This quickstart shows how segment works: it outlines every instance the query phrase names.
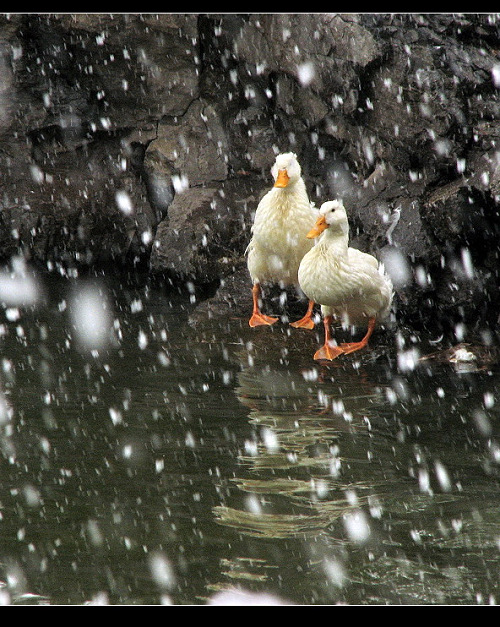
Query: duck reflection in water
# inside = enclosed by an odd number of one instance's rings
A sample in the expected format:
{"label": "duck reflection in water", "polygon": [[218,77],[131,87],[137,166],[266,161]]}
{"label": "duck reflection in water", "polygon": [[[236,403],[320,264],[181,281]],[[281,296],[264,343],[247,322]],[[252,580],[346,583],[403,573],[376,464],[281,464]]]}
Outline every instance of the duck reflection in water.
{"label": "duck reflection in water", "polygon": [[[363,496],[354,505],[345,499],[346,484],[342,478],[342,451],[345,437],[347,445],[346,452],[347,458],[359,459],[366,455],[366,436],[369,426],[365,416],[371,407],[383,402],[385,390],[358,371],[338,369],[335,378],[321,379],[318,366],[293,368],[282,361],[279,350],[272,351],[268,338],[267,345],[271,355],[263,361],[259,356],[260,351],[254,346],[240,351],[241,370],[238,375],[237,395],[241,403],[249,408],[249,422],[256,427],[254,439],[247,442],[239,457],[242,465],[241,477],[233,479],[244,496],[244,505],[237,507],[226,505],[215,508],[216,519],[221,524],[235,528],[246,535],[261,537],[283,538],[305,533],[315,534],[357,507],[369,496]],[[363,483],[360,493],[372,488]],[[359,441],[350,436],[357,433],[363,436]],[[349,480],[349,486],[355,490],[355,485]]]}

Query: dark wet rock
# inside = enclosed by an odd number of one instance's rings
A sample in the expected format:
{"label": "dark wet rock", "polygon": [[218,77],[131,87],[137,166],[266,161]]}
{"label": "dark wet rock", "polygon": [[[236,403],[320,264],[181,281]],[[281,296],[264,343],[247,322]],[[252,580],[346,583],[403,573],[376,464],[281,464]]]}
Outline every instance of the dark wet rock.
{"label": "dark wet rock", "polygon": [[214,106],[200,99],[193,102],[180,119],[164,118],[158,125],[157,136],[148,146],[145,156],[147,162],[149,151],[155,151],[160,157],[160,163],[155,167],[166,168],[167,172],[160,171],[165,177],[170,172],[179,179],[179,186],[195,187],[204,184],[209,184],[214,181],[225,181],[228,176],[228,166],[226,162],[227,148],[227,140],[218,111]]}
{"label": "dark wet rock", "polygon": [[213,182],[211,187],[192,187],[176,194],[174,199],[168,209],[168,213],[158,226],[150,258],[151,273],[167,275],[171,280],[207,284],[217,282],[228,274],[232,273],[234,265],[240,263],[243,256],[249,239],[252,214],[263,192],[262,185],[253,181],[251,177],[242,176],[236,179],[222,183]]}
{"label": "dark wet rock", "polygon": [[190,316],[190,323],[195,325],[204,324],[207,319],[216,318],[239,318],[246,321],[251,315],[252,306],[251,283],[249,283],[248,271],[245,260],[239,260],[232,264],[227,268],[228,272],[222,277],[215,297],[207,298],[202,301],[194,310]]}
{"label": "dark wet rock", "polygon": [[185,14],[16,14],[0,16],[0,254],[5,261],[19,252],[39,262],[89,268],[97,264],[127,269],[141,263],[152,276],[168,276],[168,285],[189,283],[213,296],[200,302],[194,316],[239,313],[249,307],[250,281],[245,275],[245,251],[256,206],[271,183],[270,169],[277,151],[293,150],[298,155],[311,199],[317,204],[340,195],[350,213],[353,244],[382,258],[396,274],[396,316],[400,322],[436,335],[462,330],[495,332],[499,318],[500,64],[497,49],[500,24],[498,16],[483,14]]}

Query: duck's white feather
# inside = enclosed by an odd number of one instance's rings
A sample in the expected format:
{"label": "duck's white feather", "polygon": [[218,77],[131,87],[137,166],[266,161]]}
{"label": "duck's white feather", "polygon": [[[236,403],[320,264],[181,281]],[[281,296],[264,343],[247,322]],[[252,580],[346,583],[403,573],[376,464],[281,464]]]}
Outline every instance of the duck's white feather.
{"label": "duck's white feather", "polygon": [[300,167],[293,153],[284,153],[278,156],[272,170],[275,181],[278,169],[287,169],[290,179],[286,187],[274,187],[266,193],[257,207],[252,228],[252,237],[247,249],[249,273],[254,283],[279,283],[283,285],[298,285],[298,269],[303,256],[313,247],[313,242],[305,236],[315,223],[318,213],[309,201],[305,184],[300,174]]}
{"label": "duck's white feather", "polygon": [[[331,315],[348,325],[365,324],[371,317],[381,322],[390,312],[393,295],[393,286],[383,267],[373,256],[348,246],[348,222],[346,212],[341,202],[333,201],[338,203],[335,207],[335,217],[320,237],[316,245],[304,257],[300,265],[298,277],[300,287],[308,297],[321,305],[323,315]],[[325,205],[331,206],[326,202],[320,209],[320,213],[329,219]]]}

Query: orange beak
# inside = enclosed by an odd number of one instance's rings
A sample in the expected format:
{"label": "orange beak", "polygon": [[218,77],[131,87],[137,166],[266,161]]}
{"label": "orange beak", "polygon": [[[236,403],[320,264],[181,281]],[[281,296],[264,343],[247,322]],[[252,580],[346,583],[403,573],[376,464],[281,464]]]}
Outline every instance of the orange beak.
{"label": "orange beak", "polygon": [[286,169],[278,170],[278,174],[274,187],[283,188],[287,186],[289,182],[289,177],[287,173]]}
{"label": "orange beak", "polygon": [[308,232],[306,238],[313,239],[319,236],[328,226],[325,216],[321,215],[317,220],[313,228]]}

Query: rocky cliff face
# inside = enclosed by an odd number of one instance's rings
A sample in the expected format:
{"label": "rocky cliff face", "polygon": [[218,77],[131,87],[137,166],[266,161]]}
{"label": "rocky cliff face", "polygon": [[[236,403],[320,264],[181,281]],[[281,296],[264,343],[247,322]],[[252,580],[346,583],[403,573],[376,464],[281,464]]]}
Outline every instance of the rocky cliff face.
{"label": "rocky cliff face", "polygon": [[171,283],[218,288],[213,297],[200,305],[201,313],[249,312],[250,286],[244,260],[253,214],[261,195],[270,187],[270,168],[277,152],[292,150],[298,154],[311,198],[316,204],[340,196],[349,211],[354,244],[383,258],[396,281],[398,314],[401,321],[440,332],[464,323],[470,331],[494,333],[499,315],[500,99],[499,17],[486,15],[368,15],[317,14],[59,15],[11,15],[0,16],[0,252],[5,262],[18,253],[49,266],[142,266]]}

